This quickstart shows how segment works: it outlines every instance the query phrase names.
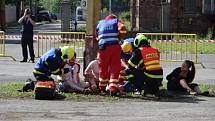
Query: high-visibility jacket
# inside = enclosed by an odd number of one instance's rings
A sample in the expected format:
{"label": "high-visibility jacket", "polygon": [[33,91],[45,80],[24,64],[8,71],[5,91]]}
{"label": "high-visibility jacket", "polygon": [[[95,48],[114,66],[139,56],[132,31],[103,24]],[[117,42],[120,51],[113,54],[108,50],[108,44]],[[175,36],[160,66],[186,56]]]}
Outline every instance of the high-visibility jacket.
{"label": "high-visibility jacket", "polygon": [[142,49],[141,47],[141,52],[143,60],[144,66],[144,67],[147,71],[154,70],[160,70],[161,68],[161,66],[159,60],[160,59],[158,50],[154,48],[150,47],[143,47]]}
{"label": "high-visibility jacket", "polygon": [[158,50],[152,47],[143,47],[139,49],[141,49],[142,59],[143,57],[144,69],[145,70],[144,73],[145,75],[151,78],[163,78],[163,74],[160,73],[161,74],[157,73],[155,74],[154,72],[158,71],[159,72],[159,71],[162,72],[162,71],[159,70],[162,70],[162,68],[159,61],[160,59],[159,53]]}
{"label": "high-visibility jacket", "polygon": [[137,68],[142,69],[144,70],[144,74],[149,77],[152,78],[163,78],[163,71],[159,61],[160,58],[158,50],[154,48],[150,47],[142,47],[138,49],[137,48],[134,52],[134,56],[133,54],[130,60],[129,58],[128,64],[129,62],[129,68]]}
{"label": "high-visibility jacket", "polygon": [[99,45],[112,44],[118,43],[119,41],[118,34],[119,36],[118,32],[118,28],[117,23],[118,19],[113,19],[109,20],[103,19],[105,20],[101,20],[98,25],[97,28],[98,35]]}
{"label": "high-visibility jacket", "polygon": [[41,75],[50,76],[51,74],[58,75],[62,73],[61,69],[63,61],[63,59],[61,57],[62,54],[59,48],[54,48],[50,50],[49,51],[42,55],[36,63],[34,68],[33,73]]}
{"label": "high-visibility jacket", "polygon": [[[99,42],[99,45],[104,44],[105,44],[104,41],[104,37],[105,39],[106,40],[112,41],[112,40],[115,42],[108,42],[106,41],[106,43],[112,44],[116,42],[118,43],[118,40],[120,40],[124,38],[125,38],[126,34],[126,28],[123,21],[122,21],[118,19],[106,19],[99,21],[99,23],[96,28],[96,38]],[[115,26],[113,27],[110,26]],[[113,30],[110,29],[112,28]]]}

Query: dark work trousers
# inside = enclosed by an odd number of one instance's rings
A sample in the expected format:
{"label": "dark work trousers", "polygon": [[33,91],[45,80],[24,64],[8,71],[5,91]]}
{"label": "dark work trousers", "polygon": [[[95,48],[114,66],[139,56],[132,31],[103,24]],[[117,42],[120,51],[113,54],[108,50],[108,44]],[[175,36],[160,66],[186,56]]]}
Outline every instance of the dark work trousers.
{"label": "dark work trousers", "polygon": [[158,94],[159,92],[159,86],[161,85],[163,78],[152,78],[145,76],[145,81],[144,94]]}
{"label": "dark work trousers", "polygon": [[[125,72],[129,75],[131,74],[134,76],[130,78],[129,77],[129,81],[131,81],[131,82],[135,87],[137,90],[141,92],[143,90],[144,90],[144,94],[157,94],[159,91],[159,86],[161,85],[163,78],[151,78],[145,75],[143,70],[140,70],[134,69],[132,70],[127,70],[127,72]],[[164,74],[163,73],[162,69],[160,72],[160,75]]]}
{"label": "dark work trousers", "polygon": [[32,60],[34,60],[35,56],[34,54],[33,41],[33,33],[22,33],[22,37],[21,42],[22,48],[23,60],[26,60],[27,62],[28,57],[28,53],[27,46],[28,46],[31,59]]}
{"label": "dark work trousers", "polygon": [[54,79],[50,76],[48,76],[46,75],[33,73],[33,74],[36,79],[36,81],[54,81]]}
{"label": "dark work trousers", "polygon": [[130,77],[128,80],[134,85],[135,89],[136,89],[141,92],[144,88],[145,87],[144,74],[143,70],[133,69],[134,70],[127,69],[126,72],[127,75],[133,75],[133,77]]}

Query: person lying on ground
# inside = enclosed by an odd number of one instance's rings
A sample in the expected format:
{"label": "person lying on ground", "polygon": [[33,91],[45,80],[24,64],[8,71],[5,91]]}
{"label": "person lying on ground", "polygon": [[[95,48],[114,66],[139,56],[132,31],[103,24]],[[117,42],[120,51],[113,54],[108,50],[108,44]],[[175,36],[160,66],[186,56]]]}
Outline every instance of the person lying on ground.
{"label": "person lying on ground", "polygon": [[59,83],[60,87],[59,89],[62,91],[69,92],[74,92],[87,94],[91,91],[88,89],[86,89],[90,87],[90,83],[88,82],[81,82],[80,79],[80,63],[79,65],[76,61],[76,54],[75,52],[73,59],[70,60],[69,63],[64,66],[64,74],[63,74],[60,76],[58,76],[58,81],[59,79],[61,83],[60,84]]}

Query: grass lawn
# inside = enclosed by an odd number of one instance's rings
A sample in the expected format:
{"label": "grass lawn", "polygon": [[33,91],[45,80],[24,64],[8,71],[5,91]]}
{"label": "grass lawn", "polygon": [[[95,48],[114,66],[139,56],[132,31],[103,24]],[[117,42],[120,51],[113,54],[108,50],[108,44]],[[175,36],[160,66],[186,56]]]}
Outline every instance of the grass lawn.
{"label": "grass lawn", "polygon": [[[14,82],[12,83],[2,83],[0,86],[0,98],[5,98],[3,99],[12,98],[18,98],[23,99],[21,98],[28,99],[34,99],[34,93],[33,91],[29,92],[20,92],[16,90],[23,88],[21,87],[26,83],[22,82]],[[60,93],[61,96],[65,96],[66,97],[65,100],[69,100],[84,101],[108,101],[117,100],[120,98],[116,97],[103,96],[97,95],[88,95],[73,93]]]}
{"label": "grass lawn", "polygon": [[151,43],[152,46],[158,48],[161,53],[167,53],[173,51],[173,52],[177,51],[184,52],[195,53],[197,47],[197,53],[200,54],[215,54],[215,43],[197,43],[197,46],[196,43],[175,43],[165,42],[159,43],[155,42],[157,43]]}
{"label": "grass lawn", "polygon": [[[32,92],[18,92],[17,90],[22,88],[24,82],[14,82],[12,83],[2,83],[0,86],[0,98],[5,98],[3,99],[11,98],[28,99],[34,99],[34,93]],[[113,97],[97,95],[86,95],[74,93],[60,93],[61,96],[66,97],[64,100],[68,100],[83,101],[113,101],[120,100],[120,97]],[[215,85],[200,85],[200,87],[202,91],[206,91],[210,90],[215,91]],[[128,94],[128,96],[124,96],[124,98],[130,99],[128,98],[134,98],[135,100],[135,95],[131,94]],[[164,83],[164,88],[166,87]],[[141,96],[140,98],[142,98]],[[122,97],[123,99],[123,96]]]}

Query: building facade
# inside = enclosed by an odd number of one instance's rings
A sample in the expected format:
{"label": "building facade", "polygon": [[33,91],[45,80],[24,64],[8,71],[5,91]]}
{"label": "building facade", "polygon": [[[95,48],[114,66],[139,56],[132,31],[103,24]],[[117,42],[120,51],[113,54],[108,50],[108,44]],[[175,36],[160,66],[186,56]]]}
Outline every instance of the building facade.
{"label": "building facade", "polygon": [[132,22],[132,27],[136,30],[147,32],[172,32],[193,33],[207,33],[208,29],[213,28],[215,28],[215,0],[131,0],[131,10],[132,14],[131,16]]}

